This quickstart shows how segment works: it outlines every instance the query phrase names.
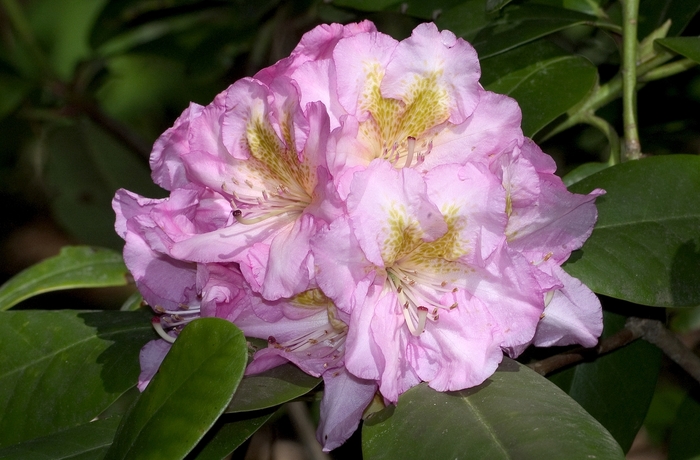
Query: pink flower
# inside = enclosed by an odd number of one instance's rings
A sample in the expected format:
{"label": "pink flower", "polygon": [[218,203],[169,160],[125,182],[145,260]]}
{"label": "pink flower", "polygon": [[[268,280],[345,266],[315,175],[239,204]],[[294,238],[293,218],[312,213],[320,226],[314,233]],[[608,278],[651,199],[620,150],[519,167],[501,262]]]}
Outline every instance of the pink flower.
{"label": "pink flower", "polygon": [[395,167],[414,167],[424,171],[438,164],[461,163],[472,157],[496,155],[522,141],[521,114],[516,102],[508,97],[485,91],[479,84],[480,68],[476,53],[472,46],[448,31],[439,32],[435,24],[423,24],[417,27],[409,38],[400,42],[375,30],[365,22],[343,27],[318,27],[306,35],[291,57],[260,73],[269,78],[273,75],[285,74],[298,83],[302,103],[321,100],[328,109],[333,131],[329,145],[329,168],[343,198],[347,195],[349,182],[355,171],[363,169],[374,159],[381,158],[391,161]]}
{"label": "pink flower", "polygon": [[238,324],[248,336],[266,338],[269,344],[268,348],[258,351],[246,370],[246,374],[255,374],[290,361],[310,375],[324,378],[324,393],[321,405],[321,421],[316,434],[325,451],[329,451],[341,445],[356,430],[363,412],[375,395],[377,388],[375,381],[361,379],[348,372],[344,365],[345,344],[348,331],[348,315],[336,309],[335,305],[317,288],[285,300],[269,301],[257,296],[251,296],[256,313],[239,319]]}
{"label": "pink flower", "polygon": [[[291,296],[308,288],[312,284],[313,266],[308,240],[318,229],[338,213],[325,166],[326,139],[329,133],[328,117],[322,105],[313,102],[302,111],[295,86],[286,78],[280,77],[268,86],[252,79],[241,80],[222,93],[207,107],[192,105],[156,143],[151,160],[154,179],[163,186],[172,189],[168,199],[142,206],[132,228],[151,249],[181,261],[203,263],[240,263],[241,270],[253,289],[270,299]],[[117,197],[133,196],[138,207],[139,198],[120,190]]]}
{"label": "pink flower", "polygon": [[544,293],[530,265],[522,255],[508,249],[505,236],[507,217],[505,212],[506,194],[501,182],[483,164],[447,165],[434,168],[424,175],[409,169],[396,170],[388,161],[376,160],[366,170],[355,174],[347,201],[347,216],[338,219],[314,242],[319,285],[350,318],[345,363],[349,371],[360,378],[378,381],[382,395],[394,403],[400,394],[421,381],[440,391],[463,389],[477,385],[493,373],[502,357],[502,349],[526,344],[531,341],[544,306]]}
{"label": "pink flower", "polygon": [[249,336],[268,339],[268,348],[258,351],[246,372],[251,375],[289,361],[325,382],[318,436],[327,451],[341,445],[352,433],[377,389],[389,403],[420,381],[441,392],[477,386],[494,373],[505,352],[515,357],[530,345],[594,344],[603,327],[600,302],[588,288],[560,267],[590,234],[597,216],[594,201],[603,191],[582,195],[570,194],[555,173],[554,161],[521,134],[519,106],[508,97],[485,91],[479,83],[480,69],[475,50],[466,42],[432,24],[420,25],[402,42],[378,32],[370,21],[357,24],[320,26],[305,35],[289,57],[231,86],[206,107],[192,104],[156,142],[151,159],[154,181],[171,192],[167,199],[151,200],[121,189],[114,198],[117,231],[126,240],[124,258],[148,304],[160,315],[153,324],[162,338],[143,347],[139,388],[146,386],[182,327],[198,316],[217,316],[235,323]]}
{"label": "pink flower", "polygon": [[[506,230],[509,247],[523,254],[532,265],[538,269],[538,277],[554,287],[546,294],[546,307],[532,343],[537,346],[557,346],[577,343],[589,347],[595,346],[602,331],[602,313],[599,300],[585,285],[562,270],[559,266],[568,259],[572,251],[580,248],[592,232],[597,213],[594,202],[595,198],[605,193],[598,188],[586,196],[569,193],[561,179],[554,174],[556,166],[552,158],[542,152],[535,143],[527,139],[521,149],[515,149],[512,155],[503,158],[497,174],[501,177],[507,192],[507,204],[508,224]],[[513,352],[517,354],[524,348],[519,348]]]}

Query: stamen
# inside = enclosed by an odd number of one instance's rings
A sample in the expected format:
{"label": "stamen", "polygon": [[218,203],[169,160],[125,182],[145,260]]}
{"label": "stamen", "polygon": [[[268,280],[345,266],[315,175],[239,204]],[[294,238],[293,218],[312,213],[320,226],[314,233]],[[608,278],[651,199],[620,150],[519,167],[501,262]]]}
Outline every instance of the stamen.
{"label": "stamen", "polygon": [[159,310],[157,306],[156,310],[160,313],[163,314],[178,315],[176,316],[182,315],[186,315],[199,314],[201,309],[197,308],[189,310],[180,310],[178,311],[166,310],[161,307]]}
{"label": "stamen", "polygon": [[171,336],[166,333],[161,324],[159,317],[153,317],[151,321],[152,326],[159,336],[165,340],[170,343],[175,343],[176,338]]}
{"label": "stamen", "polygon": [[425,306],[421,306],[417,308],[418,317],[417,334],[414,333],[415,336],[419,335],[424,331],[426,323],[428,312],[428,308],[424,307]]}
{"label": "stamen", "polygon": [[283,208],[281,209],[273,210],[266,213],[257,217],[251,218],[246,218],[242,217],[242,211],[239,209],[233,211],[233,217],[240,223],[246,225],[251,225],[259,223],[271,217],[293,212],[298,211],[297,209],[291,209]]}
{"label": "stamen", "polygon": [[545,295],[544,304],[546,308],[552,300],[554,296],[555,290],[549,290]]}
{"label": "stamen", "polygon": [[406,160],[404,166],[404,167],[408,167],[410,166],[413,159],[414,151],[416,142],[416,138],[411,136],[410,135],[407,139],[407,151]]}

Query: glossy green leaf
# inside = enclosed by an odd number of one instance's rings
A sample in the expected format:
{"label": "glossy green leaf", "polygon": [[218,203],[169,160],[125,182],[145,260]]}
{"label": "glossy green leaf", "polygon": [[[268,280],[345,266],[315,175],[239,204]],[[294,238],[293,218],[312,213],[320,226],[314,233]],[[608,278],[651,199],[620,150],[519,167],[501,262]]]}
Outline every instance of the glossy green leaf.
{"label": "glossy green leaf", "polygon": [[192,451],[189,458],[200,460],[221,460],[231,453],[242,444],[260,428],[275,414],[274,410],[263,411],[243,414],[225,414],[218,420],[214,426],[200,442],[196,448]]}
{"label": "glossy green leaf", "polygon": [[181,333],[161,365],[158,372],[128,414],[124,418],[106,459],[176,459],[185,457],[213,425],[226,407],[242,378],[247,359],[247,350],[245,338],[240,330],[230,322],[217,318],[200,318],[188,324]]}
{"label": "glossy green leaf", "polygon": [[452,459],[465,457],[477,459],[565,459],[582,458],[623,459],[624,455],[610,434],[565,393],[536,373],[514,361],[505,358],[499,370],[484,383],[475,388],[454,392],[437,392],[422,384],[410,389],[400,397],[396,407],[390,407],[372,415],[365,421],[362,434],[364,458],[368,460],[383,459]]}
{"label": "glossy green leaf", "polygon": [[5,448],[0,450],[0,459],[7,460],[95,460],[103,458],[112,441],[120,421],[120,417],[111,417],[106,419],[97,420],[47,436],[38,438]]}
{"label": "glossy green leaf", "polygon": [[356,9],[364,11],[382,11],[400,4],[395,0],[375,0],[377,1],[369,0],[333,0],[333,5]]}
{"label": "glossy green leaf", "polygon": [[147,312],[14,311],[0,312],[0,408],[0,447],[47,435],[88,422],[98,415],[128,389],[135,385],[140,371],[138,356],[140,348],[154,336],[150,323],[151,314]]}
{"label": "glossy green leaf", "polygon": [[40,151],[46,158],[46,179],[53,212],[58,222],[75,237],[88,244],[117,248],[123,247],[123,242],[114,231],[114,213],[111,208],[111,202],[116,190],[121,187],[149,197],[162,196],[163,191],[153,184],[145,163],[138,160],[135,154],[85,119],[68,126],[57,126],[47,130],[41,141]]}
{"label": "glossy green leaf", "polygon": [[493,12],[501,9],[508,4],[513,0],[487,0],[487,2],[486,6],[487,12]]}
{"label": "glossy green leaf", "polygon": [[[593,361],[580,364],[548,377],[565,391],[608,430],[625,451],[629,450],[636,435],[643,423],[656,388],[656,383],[660,368],[662,354],[658,348],[644,341],[638,340],[632,344],[600,357]],[[605,311],[604,316],[605,329],[602,338],[610,336],[623,328],[627,317]]]}
{"label": "glossy green leaf", "polygon": [[[267,0],[252,2],[245,0],[234,0],[227,2],[204,2],[197,0],[175,0],[167,2],[145,2],[141,0],[110,0],[102,10],[91,33],[90,42],[97,48],[113,39],[130,42],[132,46],[155,40],[168,34],[193,30],[197,28],[201,31],[222,20],[229,23],[233,28],[248,27],[259,20],[261,16],[278,4],[280,0]],[[122,51],[126,50],[128,47],[122,47]]]}
{"label": "glossy green leaf", "polygon": [[0,287],[0,310],[6,310],[26,299],[39,294],[59,290],[78,288],[116,286],[127,285],[129,278],[129,273],[124,264],[122,255],[111,250],[81,246],[73,247],[64,247],[59,254],[26,269],[13,277]]}
{"label": "glossy green leaf", "polygon": [[436,21],[440,28],[446,28],[469,41],[478,51],[481,60],[504,52],[540,38],[570,27],[594,22],[598,19],[589,15],[566,9],[534,4],[509,5],[501,10],[498,16],[486,12],[486,0],[470,0],[443,13]]}
{"label": "glossy green leaf", "polygon": [[687,155],[668,155],[627,162],[601,171],[573,185],[570,190],[577,193],[587,193],[596,188],[603,188],[608,193],[596,200],[599,216],[595,229],[581,250],[574,253],[564,267],[567,272],[581,280],[595,292],[639,304],[655,306],[694,306],[700,304],[700,210],[697,201],[700,192],[700,157]]}
{"label": "glossy green leaf", "polygon": [[687,394],[679,407],[671,431],[668,460],[683,460],[694,459],[700,457],[700,438],[698,430],[700,426],[700,405],[698,391]]}
{"label": "glossy green leaf", "polygon": [[540,39],[504,53],[488,58],[480,59],[482,72],[480,82],[482,85],[487,86],[508,75],[541,62],[544,62],[552,59],[570,56],[572,55],[565,51],[560,47],[545,39]]}
{"label": "glossy green leaf", "polygon": [[430,1],[412,0],[405,1],[389,0],[381,0],[377,1],[367,0],[332,0],[333,5],[341,7],[370,12],[387,11],[397,11],[403,14],[429,20],[434,20],[439,17],[451,8],[464,2],[464,0],[434,0]]}
{"label": "glossy green leaf", "polygon": [[[579,56],[565,55],[538,61],[501,76],[496,80],[484,85],[487,90],[511,96],[518,101],[523,113],[522,129],[526,136],[531,137],[549,123],[583,100],[594,87],[597,81],[597,68],[587,60]],[[523,47],[511,53],[517,58],[530,47]],[[507,57],[511,52],[498,57]],[[567,84],[560,84],[565,80]]]}
{"label": "glossy green leaf", "polygon": [[562,179],[567,188],[575,183],[579,182],[587,177],[592,175],[609,167],[609,165],[605,163],[586,163],[577,167],[565,175]]}
{"label": "glossy green leaf", "polygon": [[672,51],[690,59],[700,64],[700,37],[673,37],[669,38],[659,39],[654,42]]}
{"label": "glossy green leaf", "polygon": [[228,413],[252,411],[274,407],[304,395],[319,385],[321,379],[310,376],[292,364],[288,363],[255,375],[251,375],[244,377],[226,410]]}
{"label": "glossy green leaf", "polygon": [[601,18],[606,18],[607,14],[604,7],[605,0],[534,0],[533,3],[535,3],[564,8],[595,16]]}
{"label": "glossy green leaf", "polygon": [[690,21],[700,9],[700,0],[655,0],[653,1],[641,1],[639,5],[638,24],[638,37],[642,39],[661,26],[666,20],[671,19],[671,26],[669,30],[668,36],[675,36],[680,34],[686,27]]}

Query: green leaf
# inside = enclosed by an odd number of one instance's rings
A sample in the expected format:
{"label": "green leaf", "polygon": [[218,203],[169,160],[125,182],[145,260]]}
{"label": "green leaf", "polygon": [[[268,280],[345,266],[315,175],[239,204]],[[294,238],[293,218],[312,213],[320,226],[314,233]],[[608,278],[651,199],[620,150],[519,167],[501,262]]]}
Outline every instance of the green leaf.
{"label": "green leaf", "polygon": [[493,12],[501,9],[512,1],[513,0],[487,0],[486,8],[488,12]]}
{"label": "green leaf", "polygon": [[184,458],[214,424],[226,407],[242,378],[247,359],[247,348],[245,338],[240,330],[230,322],[217,318],[200,318],[187,325],[177,339],[161,365],[158,372],[124,419],[105,459],[171,459]]}
{"label": "green leaf", "polygon": [[558,55],[550,49],[551,45],[536,42],[483,61],[487,79],[483,83],[486,89],[511,96],[518,101],[523,113],[522,129],[525,135],[531,137],[542,128],[580,102],[591,92],[597,81],[597,68],[583,57],[571,55]]}
{"label": "green leaf", "polygon": [[605,163],[586,163],[577,167],[565,175],[562,179],[565,185],[568,187],[600,171],[609,167],[609,165]]}
{"label": "green leaf", "polygon": [[212,24],[228,23],[232,29],[248,28],[278,4],[280,0],[265,0],[253,2],[245,0],[234,0],[226,2],[203,2],[199,0],[174,0],[166,2],[145,2],[141,0],[113,0],[108,2],[100,14],[91,33],[90,41],[96,48],[106,44],[108,48],[115,48],[115,43],[122,42],[117,48],[122,52],[134,45],[141,44],[158,39],[169,34],[196,30],[200,34],[210,32]]}
{"label": "green leaf", "polygon": [[122,187],[143,195],[155,197],[162,196],[163,191],[153,184],[145,164],[139,161],[132,152],[87,120],[82,120],[68,126],[57,126],[47,130],[41,141],[41,151],[46,157],[46,174],[52,209],[57,220],[65,229],[84,242],[95,245],[117,248],[123,247],[123,242],[114,231],[114,213],[111,208],[111,202],[116,190]]}
{"label": "green leaf", "polygon": [[672,38],[657,39],[655,42],[674,52],[690,59],[700,64],[700,37],[674,37]]}
{"label": "green leaf", "polygon": [[652,1],[643,1],[639,3],[638,26],[638,37],[641,39],[645,37],[661,26],[666,20],[671,19],[672,23],[668,35],[673,36],[679,35],[686,27],[690,21],[700,9],[700,0],[656,0]]}
{"label": "green leaf", "polygon": [[595,229],[581,250],[574,253],[564,267],[566,271],[583,282],[595,292],[639,304],[655,306],[694,306],[700,304],[700,210],[696,202],[700,193],[700,157],[687,155],[669,155],[628,162],[608,168],[573,185],[570,190],[577,193],[587,193],[596,188],[603,188],[608,193],[596,200],[599,216]]}
{"label": "green leaf", "polygon": [[651,442],[658,445],[663,443],[667,443],[672,426],[675,420],[678,410],[688,393],[687,388],[682,388],[673,383],[669,383],[666,379],[660,379],[659,383],[652,400],[648,411],[644,421],[644,427]]}
{"label": "green leaf", "polygon": [[87,39],[89,31],[104,1],[86,0],[54,0],[32,2],[31,7],[27,9],[27,15],[37,40],[45,52],[53,70],[57,73],[61,80],[69,81],[79,63],[88,59],[91,52]]}
{"label": "green leaf", "polygon": [[244,377],[226,410],[227,413],[243,412],[264,409],[280,405],[304,395],[319,385],[321,379],[310,376],[292,364],[288,363],[257,374]]}
{"label": "green leaf", "polygon": [[26,299],[39,294],[59,290],[93,287],[122,286],[127,284],[129,279],[129,273],[120,254],[110,250],[83,246],[63,247],[58,255],[45,260],[26,269],[13,277],[0,287],[0,310],[6,310]]}
{"label": "green leaf", "polygon": [[697,400],[698,394],[691,392],[686,397],[681,404],[676,415],[676,418],[672,428],[669,446],[669,460],[685,460],[700,457],[700,438],[698,435],[698,427],[700,427],[700,404]]}
{"label": "green leaf", "polygon": [[478,52],[481,60],[504,52],[540,38],[570,27],[595,22],[597,18],[589,15],[566,9],[534,4],[509,5],[502,9],[498,16],[486,12],[486,0],[470,0],[443,13],[436,21],[439,27],[451,30],[456,34],[471,42]]}
{"label": "green leaf", "polygon": [[[658,348],[644,341],[639,340],[631,344],[600,357],[591,362],[585,362],[550,376],[552,381],[565,391],[610,432],[626,453],[629,449],[636,435],[643,423],[656,388],[656,383],[660,369],[662,354]],[[602,337],[609,337],[624,327],[626,317],[605,311],[604,316],[605,328]]]}
{"label": "green leaf", "polygon": [[106,419],[97,420],[47,436],[38,438],[5,448],[0,450],[0,459],[7,460],[76,460],[101,459],[111,444],[120,421],[120,417],[111,417]]}
{"label": "green leaf", "polygon": [[0,408],[0,447],[47,435],[88,422],[98,415],[128,389],[135,385],[140,371],[138,356],[140,348],[154,336],[150,323],[151,312],[118,312],[108,311],[90,312],[68,311],[10,311],[0,313]]}
{"label": "green leaf", "polygon": [[0,72],[0,119],[4,118],[16,109],[21,103],[27,94],[32,88],[32,82],[18,76],[9,74],[5,72]]}
{"label": "green leaf", "polygon": [[197,460],[221,460],[231,453],[242,444],[260,428],[275,414],[275,410],[269,410],[243,414],[226,414],[221,417],[193,451],[191,452],[190,457]]}
{"label": "green leaf", "polygon": [[607,14],[602,4],[605,3],[605,0],[534,0],[532,3],[542,4],[564,8],[595,16],[601,18],[607,18]]}
{"label": "green leaf", "polygon": [[541,376],[512,360],[505,358],[499,370],[485,382],[477,387],[455,392],[436,392],[423,383],[409,390],[400,397],[396,408],[392,406],[372,415],[365,421],[362,433],[364,458],[369,459],[446,459],[463,458],[467,452],[470,459],[561,459],[584,458],[623,459],[624,455],[609,433],[566,394]]}

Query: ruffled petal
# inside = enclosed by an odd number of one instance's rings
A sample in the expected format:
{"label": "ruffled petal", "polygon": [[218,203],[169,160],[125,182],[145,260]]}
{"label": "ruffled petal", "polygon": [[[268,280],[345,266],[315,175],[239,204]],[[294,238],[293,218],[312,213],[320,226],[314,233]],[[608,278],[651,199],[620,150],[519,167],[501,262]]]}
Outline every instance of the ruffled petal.
{"label": "ruffled petal", "polygon": [[448,119],[451,123],[459,124],[472,114],[479,100],[479,80],[481,72],[476,51],[470,44],[445,29],[441,33],[433,23],[424,23],[416,27],[409,38],[400,42],[386,69],[386,74],[381,84],[382,96],[405,101],[407,105],[419,103],[420,98],[425,98],[426,109],[437,116],[444,106],[447,110],[448,118],[436,118],[426,126],[431,126]]}
{"label": "ruffled petal", "polygon": [[602,308],[599,299],[590,289],[577,279],[572,277],[557,265],[550,263],[547,268],[551,270],[551,274],[559,279],[564,286],[554,291],[551,300],[544,310],[544,316],[538,325],[533,341],[534,346],[560,346],[578,344],[588,347],[592,347],[596,345],[603,328]]}

